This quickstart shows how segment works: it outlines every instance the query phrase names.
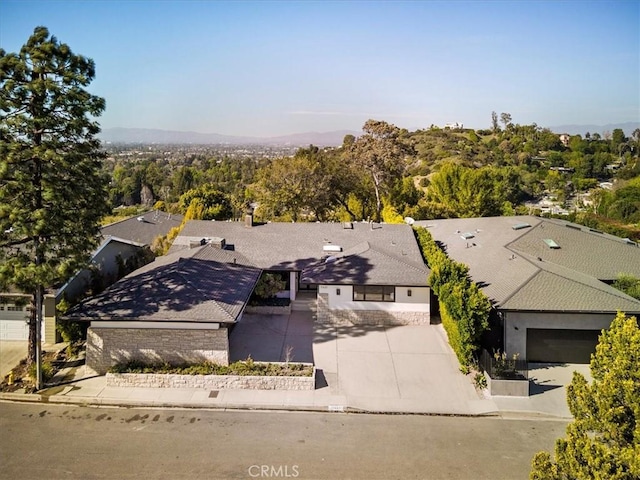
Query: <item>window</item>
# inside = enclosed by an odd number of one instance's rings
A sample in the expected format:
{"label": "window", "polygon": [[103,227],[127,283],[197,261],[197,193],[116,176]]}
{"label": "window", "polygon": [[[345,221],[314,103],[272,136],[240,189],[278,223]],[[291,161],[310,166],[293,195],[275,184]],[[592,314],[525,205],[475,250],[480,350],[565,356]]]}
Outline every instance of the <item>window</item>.
{"label": "window", "polygon": [[353,297],[354,301],[374,301],[395,302],[395,287],[391,286],[387,286],[355,285],[353,290],[354,292]]}
{"label": "window", "polygon": [[342,289],[338,288],[336,290],[336,295],[339,296],[340,296],[341,292],[341,290]]}
{"label": "window", "polygon": [[412,291],[413,290],[409,289],[407,291],[407,296],[410,297],[412,296]]}
{"label": "window", "polygon": [[7,311],[19,312],[23,311],[24,307],[22,306],[14,305],[10,305],[7,307]]}

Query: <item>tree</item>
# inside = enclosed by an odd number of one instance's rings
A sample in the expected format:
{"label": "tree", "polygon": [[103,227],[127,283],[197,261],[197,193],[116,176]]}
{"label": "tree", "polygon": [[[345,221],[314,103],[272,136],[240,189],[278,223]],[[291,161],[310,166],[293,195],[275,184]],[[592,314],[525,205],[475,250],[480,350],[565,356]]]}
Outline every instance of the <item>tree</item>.
{"label": "tree", "polygon": [[491,116],[491,118],[492,130],[494,134],[498,132],[499,128],[498,119],[498,114],[494,111],[492,111]]}
{"label": "tree", "polygon": [[46,288],[60,284],[84,264],[90,251],[97,246],[99,237],[99,220],[109,212],[107,204],[107,179],[101,174],[103,154],[97,135],[100,127],[95,120],[105,108],[104,99],[93,95],[84,89],[95,77],[95,66],[92,60],[73,53],[67,44],[61,43],[43,27],[38,27],[17,55],[0,50],[0,233],[0,288],[12,286],[33,296],[29,332],[28,363],[38,362],[36,388],[41,387],[40,350],[42,299]]}
{"label": "tree", "polygon": [[400,139],[401,130],[396,126],[383,121],[369,120],[363,126],[364,134],[355,141],[347,151],[347,158],[364,171],[370,177],[376,200],[376,222],[381,221],[382,195],[392,185],[394,180],[400,178],[405,169],[404,158],[407,153],[407,149]]}
{"label": "tree", "polygon": [[512,119],[512,117],[510,113],[509,113],[504,112],[500,114],[500,116],[501,121],[504,125],[506,131],[507,128],[509,124],[510,126]]}
{"label": "tree", "polygon": [[227,195],[219,191],[212,184],[207,184],[200,187],[185,192],[180,198],[180,207],[181,213],[185,214],[189,219],[210,220],[226,220],[231,218],[233,214],[231,203]]}
{"label": "tree", "polygon": [[636,318],[619,313],[608,330],[603,330],[591,362],[592,383],[588,384],[581,374],[574,372],[573,379],[567,390],[567,399],[574,421],[567,426],[567,437],[556,441],[554,462],[548,452],[539,452],[534,456],[530,476],[532,480],[591,479],[631,480],[640,478],[640,331]]}

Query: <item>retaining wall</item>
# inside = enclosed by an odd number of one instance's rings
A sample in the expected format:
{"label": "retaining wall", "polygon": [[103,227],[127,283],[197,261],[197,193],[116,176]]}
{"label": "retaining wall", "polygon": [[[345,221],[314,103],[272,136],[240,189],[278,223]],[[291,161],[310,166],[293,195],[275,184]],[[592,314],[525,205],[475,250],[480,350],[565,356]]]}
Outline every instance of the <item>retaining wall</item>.
{"label": "retaining wall", "polygon": [[312,376],[249,376],[227,375],[191,375],[169,374],[147,374],[125,373],[120,374],[106,373],[107,386],[118,387],[180,388],[198,388],[215,390],[228,389],[273,390],[315,390],[315,367]]}

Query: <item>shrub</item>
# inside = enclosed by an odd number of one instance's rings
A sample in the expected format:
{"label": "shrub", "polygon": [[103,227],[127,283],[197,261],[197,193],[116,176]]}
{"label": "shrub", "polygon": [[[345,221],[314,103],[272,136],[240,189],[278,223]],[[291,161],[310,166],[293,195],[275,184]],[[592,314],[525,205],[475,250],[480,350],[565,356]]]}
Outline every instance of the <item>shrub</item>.
{"label": "shrub", "polygon": [[490,301],[470,279],[468,275],[468,267],[461,263],[453,261],[438,246],[427,229],[415,226],[414,230],[424,259],[431,271],[429,278],[429,284],[434,293],[438,296],[442,323],[448,336],[450,344],[456,355],[462,367],[466,367],[472,362],[474,354],[479,348],[482,333],[488,328],[491,305]]}
{"label": "shrub", "polygon": [[[52,363],[48,361],[43,361],[41,365],[42,381],[45,382],[49,381],[54,375],[55,372]],[[37,373],[37,365],[34,361],[30,366],[28,371],[29,377],[33,380],[35,380]]]}

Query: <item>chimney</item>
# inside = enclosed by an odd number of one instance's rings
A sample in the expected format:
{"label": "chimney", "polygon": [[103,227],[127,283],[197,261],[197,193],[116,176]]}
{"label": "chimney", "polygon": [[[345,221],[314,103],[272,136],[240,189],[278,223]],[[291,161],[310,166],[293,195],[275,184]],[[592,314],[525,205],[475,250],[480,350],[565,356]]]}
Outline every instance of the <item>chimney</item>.
{"label": "chimney", "polygon": [[248,204],[245,209],[245,227],[251,228],[254,225],[253,220],[253,215],[254,211],[252,207]]}

